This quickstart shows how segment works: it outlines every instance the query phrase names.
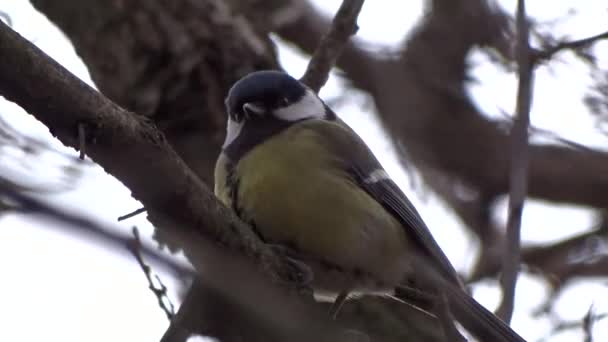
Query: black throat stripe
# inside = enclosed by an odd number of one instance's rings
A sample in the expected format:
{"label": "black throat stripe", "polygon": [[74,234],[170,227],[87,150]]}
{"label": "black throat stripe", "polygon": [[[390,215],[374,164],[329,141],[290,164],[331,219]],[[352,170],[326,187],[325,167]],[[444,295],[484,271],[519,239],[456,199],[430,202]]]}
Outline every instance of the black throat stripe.
{"label": "black throat stripe", "polygon": [[249,120],[245,121],[240,133],[236,139],[231,144],[223,149],[231,161],[235,164],[248,152],[256,146],[271,137],[290,127],[292,125],[299,121],[292,122],[281,120],[274,118],[258,118],[260,119]]}

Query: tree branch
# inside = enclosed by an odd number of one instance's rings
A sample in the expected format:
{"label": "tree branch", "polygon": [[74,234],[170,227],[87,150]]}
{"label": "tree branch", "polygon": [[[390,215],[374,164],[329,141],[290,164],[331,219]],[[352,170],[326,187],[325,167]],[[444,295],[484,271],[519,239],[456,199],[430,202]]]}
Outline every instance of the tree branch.
{"label": "tree branch", "polygon": [[[346,46],[337,63],[354,86],[370,93],[373,97],[380,119],[397,145],[408,151],[402,162],[414,164],[427,184],[447,202],[482,242],[482,253],[472,277],[473,281],[484,275],[496,275],[500,270],[504,237],[502,225],[498,225],[491,220],[491,204],[498,196],[509,192],[510,157],[509,150],[513,144],[503,123],[489,120],[472,102],[465,88],[468,79],[466,57],[474,46],[504,47],[511,45],[510,22],[504,13],[498,12],[484,0],[461,0],[457,1],[429,0],[430,9],[418,27],[413,30],[397,56],[383,59],[362,49],[352,39]],[[608,208],[608,153],[597,150],[583,149],[557,145],[529,145],[528,196],[552,202],[570,203],[599,208]],[[322,34],[330,25],[329,20],[307,3],[296,18],[277,29],[282,38],[311,54]],[[605,274],[600,264],[590,265],[576,264],[559,273],[564,280],[584,274]],[[557,268],[548,258],[539,261],[525,249],[522,262],[546,267],[548,275]],[[462,189],[466,189],[467,197],[462,197]]]}
{"label": "tree branch", "polygon": [[[0,183],[0,196],[7,198],[16,205],[10,208],[24,214],[37,214],[62,223],[61,228],[68,231],[72,235],[83,235],[94,240],[99,244],[119,251],[124,250],[129,244],[131,239],[128,235],[119,233],[112,229],[103,226],[87,218],[68,213],[58,208],[55,208],[36,199],[22,193],[21,189],[12,187],[4,183]],[[156,249],[143,245],[139,245],[140,252],[144,257],[168,271],[178,278],[190,277],[194,275],[193,271],[191,268],[180,263]]]}
{"label": "tree branch", "polygon": [[158,286],[154,283],[152,275],[152,270],[150,266],[146,264],[141,253],[142,246],[139,233],[137,227],[132,228],[133,237],[127,245],[128,248],[137,261],[137,262],[145,276],[149,286],[150,291],[152,292],[157,299],[159,306],[170,322],[175,315],[175,311],[174,306],[167,294],[167,288],[163,283],[158,275],[155,276]]}
{"label": "tree branch", "polygon": [[556,54],[565,50],[570,50],[575,51],[586,48],[592,45],[601,40],[608,39],[608,31],[586,38],[578,40],[557,42],[557,44],[550,46],[540,50],[533,51],[533,58],[535,63],[538,63],[544,60],[549,60]]}
{"label": "tree branch", "polygon": [[305,73],[300,80],[307,85],[317,93],[327,81],[329,73],[342,51],[349,38],[357,32],[358,28],[356,21],[365,0],[344,0],[333,20],[330,30],[321,40],[312,56]]}
{"label": "tree branch", "polygon": [[[297,289],[293,267],[264,246],[254,233],[230,211],[218,202],[215,197],[178,157],[159,132],[144,118],[127,112],[85,84],[5,25],[0,22],[0,55],[4,56],[0,68],[0,94],[15,102],[44,123],[59,140],[71,147],[78,147],[77,126],[85,122],[91,142],[87,148],[89,156],[131,189],[135,198],[141,201],[148,210],[148,217],[155,226],[166,234],[167,241],[175,242],[173,246],[182,248],[197,270],[204,273],[209,284],[234,298],[245,308],[279,327],[272,335],[283,339],[294,334],[297,340],[306,341],[323,332],[335,337],[340,332],[321,319],[317,308],[311,306],[312,302],[286,295],[284,288]],[[141,177],[143,173],[152,177]],[[276,285],[284,286],[281,291]],[[267,276],[262,277],[260,270]]]}
{"label": "tree branch", "polygon": [[[230,210],[219,203],[207,188],[183,163],[157,130],[144,118],[125,111],[83,83],[35,47],[5,26],[0,25],[0,55],[6,56],[0,66],[0,94],[20,105],[45,124],[58,139],[68,146],[75,147],[79,146],[77,128],[79,123],[86,123],[88,140],[87,155],[124,183],[147,209],[149,219],[165,237],[171,248],[182,248],[199,273],[204,272],[205,285],[215,291],[214,299],[223,294],[222,303],[230,303],[235,309],[229,317],[234,322],[250,327],[248,341],[307,341],[320,338],[339,341],[345,338],[342,330],[326,319],[325,311],[313,303],[307,291],[296,297],[285,293],[285,287],[293,291],[300,289],[297,272],[292,265],[265,248],[249,228],[236,218]],[[370,299],[354,301],[344,308],[341,318],[345,325],[368,331],[386,342],[412,338],[421,341],[436,341],[437,321],[398,304]],[[206,334],[235,331],[225,320],[218,322],[213,331],[204,319],[215,316],[204,315],[203,321],[198,321],[199,316],[195,316],[197,333]],[[245,316],[247,321],[240,321]]]}
{"label": "tree branch", "polygon": [[527,194],[529,154],[528,147],[528,132],[530,120],[530,111],[532,99],[533,66],[529,44],[529,24],[527,18],[524,0],[518,0],[516,21],[517,29],[517,52],[518,74],[519,81],[516,108],[517,117],[511,132],[512,145],[511,154],[509,209],[507,225],[507,236],[503,253],[501,285],[503,296],[502,302],[497,311],[497,315],[507,323],[511,320],[514,308],[515,290],[520,265],[521,253],[520,248],[521,224],[524,202]]}
{"label": "tree branch", "polygon": [[[352,41],[347,44],[337,63],[354,86],[370,93],[374,98],[380,119],[392,137],[407,150],[410,162],[418,168],[430,168],[463,184],[487,198],[509,192],[509,155],[503,152],[509,150],[510,140],[501,124],[490,120],[478,110],[468,97],[465,87],[467,80],[465,57],[473,46],[491,47],[509,45],[507,30],[509,22],[504,13],[498,12],[484,0],[467,0],[453,1],[435,0],[429,1],[431,9],[420,24],[409,36],[399,56],[387,58],[369,53]],[[556,145],[531,145],[528,183],[530,197],[556,202],[577,204],[603,208],[608,207],[608,197],[599,195],[608,191],[608,154],[604,152],[588,153]],[[324,32],[330,28],[330,21],[308,3],[300,10],[301,14],[277,29],[281,37],[295,44],[308,53],[312,53]]]}
{"label": "tree branch", "polygon": [[[178,223],[223,244],[228,248],[260,257],[264,248],[255,235],[226,208],[219,203],[205,185],[190,171],[164,139],[163,135],[144,118],[127,112],[85,84],[5,25],[0,23],[0,54],[6,57],[0,67],[0,93],[8,99],[17,103],[45,124],[56,137],[65,144],[74,148],[78,147],[77,127],[81,123],[86,123],[92,143],[88,146],[89,156],[128,186],[149,211],[155,212],[151,217],[175,217]],[[145,173],[157,175],[159,179],[173,179],[165,184],[138,176]]]}

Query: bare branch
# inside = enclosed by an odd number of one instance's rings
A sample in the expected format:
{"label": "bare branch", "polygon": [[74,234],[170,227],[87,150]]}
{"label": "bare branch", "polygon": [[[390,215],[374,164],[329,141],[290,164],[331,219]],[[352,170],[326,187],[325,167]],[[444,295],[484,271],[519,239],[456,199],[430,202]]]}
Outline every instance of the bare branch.
{"label": "bare branch", "polygon": [[332,25],[329,31],[322,39],[315,51],[301,80],[305,84],[318,93],[321,88],[327,81],[331,69],[335,64],[349,38],[357,32],[358,28],[356,21],[365,0],[344,0],[333,20]]}
{"label": "bare branch", "polygon": [[[521,262],[528,267],[529,271],[545,276],[553,287],[559,287],[572,279],[580,277],[603,277],[608,276],[608,256],[603,255],[601,250],[597,247],[607,243],[606,233],[601,226],[592,228],[586,232],[553,244],[527,247],[522,250]],[[469,280],[474,282],[487,277],[493,276],[500,272],[500,265],[496,258],[487,256],[484,260],[471,276]]]}
{"label": "bare branch", "polygon": [[85,159],[86,151],[86,136],[85,127],[83,123],[79,123],[78,126],[78,134],[79,148],[78,146],[79,152],[79,159],[83,160]]}
{"label": "bare branch", "polygon": [[158,288],[152,278],[152,271],[150,266],[146,264],[141,253],[142,246],[137,226],[132,228],[133,239],[130,240],[127,246],[137,261],[143,272],[148,282],[149,288],[153,293],[157,299],[160,307],[166,315],[170,322],[174,318],[175,312],[174,306],[167,294],[167,287],[162,282],[159,276],[155,274],[155,277],[158,283]]}
{"label": "bare branch", "polygon": [[124,215],[118,217],[117,220],[119,222],[130,218],[138,215],[142,213],[146,212],[146,209],[142,207],[142,208],[137,209],[134,211]]}
{"label": "bare branch", "polygon": [[[82,235],[93,239],[100,244],[120,251],[130,244],[131,238],[125,234],[118,233],[116,229],[111,229],[86,218],[68,213],[60,209],[52,207],[30,196],[22,194],[19,188],[12,188],[0,183],[0,196],[8,199],[15,204],[11,209],[26,214],[37,214],[62,223],[61,229],[67,231],[72,235]],[[176,278],[190,277],[194,275],[193,270],[189,267],[164,254],[158,250],[144,245],[140,245],[139,250],[141,255],[174,274]],[[59,227],[54,225],[52,227]]]}
{"label": "bare branch", "polygon": [[[585,330],[587,324],[592,324],[608,318],[608,313],[595,314],[591,311],[588,311],[586,315],[581,320],[564,321],[558,322],[553,328],[546,338],[544,338],[540,341],[550,341],[552,336],[557,334],[568,330],[581,329]],[[586,342],[590,340],[585,339]]]}
{"label": "bare branch", "polygon": [[[226,207],[219,203],[214,195],[177,155],[160,131],[145,118],[126,111],[84,83],[4,24],[0,22],[0,55],[5,57],[0,65],[0,94],[17,103],[48,127],[53,134],[66,145],[77,148],[79,144],[77,134],[77,124],[87,123],[87,136],[95,143],[88,146],[87,155],[130,188],[135,198],[140,200],[148,210],[148,217],[159,230],[188,229],[200,238],[208,238],[239,254],[249,255],[252,260],[271,263],[262,267],[272,275],[272,270],[280,270],[281,259],[265,258],[273,253],[267,250],[256,235]],[[162,225],[169,218],[173,218],[169,227]],[[175,249],[181,247],[180,242],[173,240]],[[169,179],[173,180],[169,182],[157,181]],[[142,178],[142,173],[151,176]],[[194,266],[200,268],[201,264]]]}
{"label": "bare branch", "polygon": [[592,304],[589,308],[587,313],[583,319],[582,326],[584,334],[584,342],[593,342],[593,336],[592,331],[593,325],[595,321],[595,317],[593,305]]}
{"label": "bare branch", "polygon": [[521,221],[525,197],[527,196],[529,155],[528,142],[528,129],[530,121],[530,110],[532,99],[533,66],[529,44],[529,24],[527,20],[524,0],[518,0],[516,21],[517,27],[517,50],[518,74],[519,80],[516,109],[517,116],[511,134],[512,143],[511,152],[509,210],[507,225],[507,237],[503,255],[503,272],[501,280],[501,286],[503,294],[503,299],[497,313],[505,322],[510,322],[514,308],[515,287],[519,270],[521,255],[520,239]]}
{"label": "bare branch", "polygon": [[588,47],[603,39],[608,39],[608,31],[586,38],[578,40],[570,41],[566,41],[560,42],[554,45],[541,50],[534,51],[532,57],[535,62],[540,62],[544,60],[549,60],[556,54],[565,50],[570,50],[575,52]]}

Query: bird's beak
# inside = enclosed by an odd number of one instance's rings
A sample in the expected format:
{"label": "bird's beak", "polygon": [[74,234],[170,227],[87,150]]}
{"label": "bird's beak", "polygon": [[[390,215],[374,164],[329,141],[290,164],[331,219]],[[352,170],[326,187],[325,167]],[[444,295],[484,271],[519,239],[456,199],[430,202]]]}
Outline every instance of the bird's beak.
{"label": "bird's beak", "polygon": [[266,108],[261,104],[259,103],[250,102],[243,104],[243,109],[244,113],[250,117],[254,115],[261,116],[263,116],[266,112]]}

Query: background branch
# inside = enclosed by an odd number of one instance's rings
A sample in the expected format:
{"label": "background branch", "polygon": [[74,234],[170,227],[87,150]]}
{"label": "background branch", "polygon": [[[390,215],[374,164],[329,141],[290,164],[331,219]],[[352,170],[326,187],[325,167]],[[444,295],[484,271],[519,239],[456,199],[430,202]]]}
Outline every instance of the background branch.
{"label": "background branch", "polygon": [[[328,331],[327,329],[311,329],[309,323],[318,324],[314,310],[294,298],[288,300],[276,286],[294,287],[293,268],[264,247],[250,229],[236,218],[232,212],[220,204],[213,195],[175,154],[159,132],[143,118],[125,111],[89,87],[5,25],[0,22],[0,55],[8,56],[0,66],[0,94],[19,104],[48,126],[58,139],[68,146],[78,147],[77,130],[78,123],[87,122],[89,136],[95,136],[95,143],[88,146],[88,155],[128,186],[148,210],[150,220],[166,234],[167,240],[182,248],[196,269],[214,280],[217,288],[229,288],[223,281],[230,282],[242,305],[248,304],[257,311],[265,307],[260,317],[284,317],[293,323],[283,325],[290,335],[299,331],[303,340],[313,332]],[[267,278],[263,281],[260,274],[256,279],[265,290],[248,295],[243,291],[234,289],[242,280],[227,279],[227,252],[232,252],[239,269],[249,267],[250,271],[239,270],[232,274],[249,274],[253,277],[261,269]],[[260,305],[262,299],[270,300],[274,295],[282,307],[270,310],[268,302]],[[153,174],[155,178],[172,181],[148,183],[154,178],[140,177],[141,174]],[[246,284],[253,288],[253,279]],[[296,319],[291,315],[305,315]],[[256,261],[257,266],[252,266],[251,261]],[[268,277],[275,285],[268,284]],[[287,334],[284,330],[277,335]]]}
{"label": "background branch", "polygon": [[317,93],[327,81],[329,73],[335,64],[349,38],[355,34],[358,29],[356,21],[359,14],[363,6],[364,0],[344,0],[341,5],[334,18],[330,29],[321,40],[315,50],[309,62],[305,73],[300,80],[307,85]]}
{"label": "background branch", "polygon": [[[101,225],[89,219],[73,214],[68,213],[58,208],[53,207],[31,196],[24,194],[20,189],[16,189],[8,186],[4,183],[0,183],[0,198],[7,200],[12,203],[11,210],[25,214],[32,214],[41,215],[46,218],[64,223],[60,227],[65,230],[67,230],[69,235],[83,235],[96,241],[96,243],[113,249],[126,251],[131,239],[129,235],[120,233],[115,230]],[[144,245],[140,245],[140,251],[143,256],[154,264],[173,274],[176,278],[181,279],[193,276],[193,270],[189,267],[164,254],[160,250]]]}
{"label": "background branch", "polygon": [[519,81],[516,105],[516,118],[511,133],[512,144],[511,153],[510,184],[508,217],[507,226],[507,233],[503,255],[501,286],[503,294],[503,298],[496,314],[506,322],[510,322],[513,314],[515,297],[515,290],[520,264],[521,224],[524,202],[527,194],[529,154],[528,149],[528,132],[530,120],[530,111],[532,99],[533,66],[529,43],[529,27],[524,0],[518,0],[516,21],[517,29],[517,51],[518,75]]}
{"label": "background branch", "polygon": [[145,276],[149,286],[150,291],[152,292],[157,299],[159,306],[166,315],[170,322],[175,315],[175,311],[174,306],[167,294],[167,288],[163,283],[158,275],[155,275],[157,286],[153,280],[152,271],[151,267],[145,263],[144,259],[141,253],[141,249],[142,245],[137,227],[132,228],[133,237],[129,242],[127,246],[137,261]]}
{"label": "background branch", "polygon": [[575,51],[586,48],[596,43],[601,40],[608,39],[608,31],[600,33],[587,38],[577,40],[569,41],[565,41],[559,42],[551,46],[546,47],[541,50],[534,51],[533,56],[535,63],[537,63],[543,60],[547,60],[551,59],[554,55],[565,50],[571,50]]}

